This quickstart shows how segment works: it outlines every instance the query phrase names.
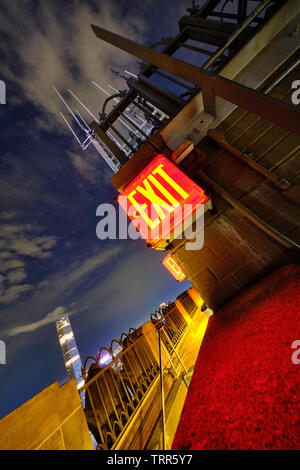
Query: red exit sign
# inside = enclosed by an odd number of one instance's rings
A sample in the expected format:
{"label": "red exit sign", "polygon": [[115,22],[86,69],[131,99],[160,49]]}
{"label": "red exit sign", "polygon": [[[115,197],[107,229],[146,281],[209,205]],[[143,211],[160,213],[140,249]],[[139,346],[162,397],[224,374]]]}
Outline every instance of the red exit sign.
{"label": "red exit sign", "polygon": [[178,282],[182,282],[185,278],[186,277],[181,268],[175,260],[171,255],[172,254],[168,254],[163,260],[162,263]]}
{"label": "red exit sign", "polygon": [[204,205],[209,201],[210,197],[204,193],[206,192],[193,181],[174,164],[162,155],[158,155],[125,189],[117,199],[143,237],[152,247],[159,249],[164,249],[167,244],[178,235],[182,234],[184,225],[191,221],[199,206]]}

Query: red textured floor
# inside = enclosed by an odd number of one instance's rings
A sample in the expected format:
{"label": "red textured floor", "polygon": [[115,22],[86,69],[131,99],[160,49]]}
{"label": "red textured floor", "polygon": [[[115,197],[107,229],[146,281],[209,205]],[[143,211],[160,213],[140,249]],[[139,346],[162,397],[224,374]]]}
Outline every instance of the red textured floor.
{"label": "red textured floor", "polygon": [[291,347],[293,341],[300,340],[300,266],[290,266],[279,270],[236,298],[211,317],[205,337],[200,350],[191,384],[173,444],[172,450],[203,449],[300,449],[300,405],[299,388],[300,366],[292,363],[291,356],[294,351]]}

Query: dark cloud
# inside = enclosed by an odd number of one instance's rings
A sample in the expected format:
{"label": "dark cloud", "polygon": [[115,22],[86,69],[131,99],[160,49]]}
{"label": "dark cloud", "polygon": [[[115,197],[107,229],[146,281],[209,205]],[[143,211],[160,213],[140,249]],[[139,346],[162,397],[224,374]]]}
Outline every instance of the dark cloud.
{"label": "dark cloud", "polygon": [[[46,129],[62,127],[62,122],[58,112],[61,108],[60,102],[55,97],[52,87],[53,83],[61,90],[71,89],[80,95],[95,114],[99,111],[96,103],[104,99],[91,83],[93,79],[105,85],[111,81],[111,75],[110,68],[117,65],[121,68],[131,66],[135,61],[127,55],[115,50],[113,54],[110,46],[100,42],[93,34],[90,26],[92,22],[105,25],[106,28],[136,39],[141,39],[145,24],[143,19],[126,13],[120,22],[121,10],[119,4],[113,1],[97,2],[97,8],[92,8],[91,4],[84,2],[37,2],[33,10],[31,1],[8,2],[0,12],[0,29],[6,32],[6,41],[1,43],[8,59],[14,57],[13,61],[4,62],[4,77],[22,88],[24,97],[36,105],[40,112],[35,118],[40,126]],[[16,64],[18,69],[23,73],[17,73]]]}
{"label": "dark cloud", "polygon": [[[81,97],[95,115],[99,112],[105,96],[90,83],[94,80],[106,88],[110,83],[117,88],[125,88],[124,81],[113,78],[109,68],[127,69],[138,72],[138,62],[131,56],[98,40],[91,31],[90,23],[94,23],[148,45],[177,31],[177,21],[191,1],[141,0],[64,1],[60,0],[37,2],[30,0],[19,0],[8,2],[0,1],[0,42],[1,78],[7,82],[7,104],[0,107],[1,146],[0,173],[0,338],[7,342],[7,366],[0,366],[2,415],[23,402],[52,382],[66,377],[54,325],[55,320],[66,313],[70,314],[83,358],[125,330],[138,325],[149,319],[150,312],[162,302],[174,299],[188,284],[176,284],[160,264],[162,255],[148,250],[143,241],[101,241],[96,238],[96,208],[102,202],[113,202],[116,194],[110,183],[111,172],[93,149],[84,153],[69,134],[59,115],[62,106],[51,87],[54,83],[60,91],[71,89]],[[76,109],[74,101],[70,100],[71,105]]]}

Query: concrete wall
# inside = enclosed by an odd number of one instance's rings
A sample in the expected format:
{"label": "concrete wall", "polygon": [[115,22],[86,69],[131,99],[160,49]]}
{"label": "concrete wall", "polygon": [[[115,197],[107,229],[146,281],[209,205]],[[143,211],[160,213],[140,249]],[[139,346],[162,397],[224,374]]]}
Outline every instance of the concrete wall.
{"label": "concrete wall", "polygon": [[[262,220],[295,242],[300,244],[300,218],[299,203],[300,199],[299,176],[300,137],[290,133],[238,107],[218,128],[218,132],[229,144],[240,152],[247,154],[248,158],[258,163],[278,178],[288,178],[290,188],[284,190],[278,187],[211,138],[207,136],[197,147],[180,165],[181,169],[206,190],[211,190],[201,179],[201,171]],[[216,310],[244,287],[257,280],[278,267],[300,261],[296,251],[287,249],[260,229],[218,195],[212,192],[214,214],[205,213],[204,247],[197,251],[186,251],[184,240],[173,243],[172,255],[179,264],[189,280],[210,307]],[[272,90],[271,95],[290,103],[292,89],[291,84],[300,71],[299,66]]]}
{"label": "concrete wall", "polygon": [[93,447],[78,392],[75,379],[73,379],[61,386],[56,382],[48,387],[15,410],[0,420],[0,450],[93,450]]}
{"label": "concrete wall", "polygon": [[[275,241],[218,196],[213,195],[213,201],[216,213],[205,215],[204,247],[200,250],[194,251],[187,251],[183,242],[175,243],[171,254],[179,264],[189,280],[210,308],[215,309],[231,298],[242,288],[252,281],[271,271],[276,267],[292,263],[296,255]],[[299,243],[300,239],[299,221],[300,219],[299,208],[281,192],[267,182],[259,175],[227,152],[223,153],[217,158],[218,149],[213,144],[208,153],[208,144],[206,149],[208,157],[208,162],[205,169],[206,173],[261,218],[278,230],[289,236]],[[196,156],[196,164],[187,167],[185,171],[193,174],[193,179],[203,186],[201,179],[197,177],[197,167],[202,168],[203,164]]]}

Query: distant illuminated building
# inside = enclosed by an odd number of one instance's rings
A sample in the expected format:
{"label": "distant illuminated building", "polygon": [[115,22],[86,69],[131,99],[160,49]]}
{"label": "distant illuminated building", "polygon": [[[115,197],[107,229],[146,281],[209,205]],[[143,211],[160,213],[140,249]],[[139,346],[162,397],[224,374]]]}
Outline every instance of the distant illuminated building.
{"label": "distant illuminated building", "polygon": [[[74,336],[70,321],[67,315],[56,321],[56,327],[61,348],[63,355],[64,361],[67,371],[69,378],[75,377],[78,389],[84,385],[84,381],[82,377],[82,363]],[[85,391],[79,395],[84,406]]]}

